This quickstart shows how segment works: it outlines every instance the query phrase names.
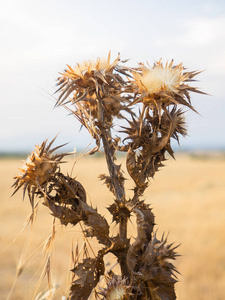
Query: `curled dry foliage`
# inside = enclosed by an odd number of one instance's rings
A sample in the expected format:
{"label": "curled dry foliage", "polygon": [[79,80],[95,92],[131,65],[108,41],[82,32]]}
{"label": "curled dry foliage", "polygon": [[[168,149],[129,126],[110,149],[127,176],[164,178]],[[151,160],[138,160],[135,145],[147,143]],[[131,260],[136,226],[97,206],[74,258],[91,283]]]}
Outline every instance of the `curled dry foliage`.
{"label": "curled dry foliage", "polygon": [[75,281],[73,281],[71,289],[69,298],[68,299],[74,300],[78,300],[82,299],[83,300],[88,299],[89,296],[99,281],[101,275],[104,275],[104,263],[101,255],[100,257],[92,258],[89,257],[84,259],[84,260],[75,267],[72,271],[75,275]]}
{"label": "curled dry foliage", "polygon": [[162,162],[165,160],[165,153],[168,152],[173,158],[173,151],[170,144],[171,137],[179,141],[179,135],[185,136],[187,132],[185,123],[182,111],[179,108],[177,111],[175,106],[171,111],[165,110],[161,117],[161,123],[159,123],[158,115],[151,116],[148,111],[142,125],[140,120],[134,118],[129,123],[130,127],[126,128],[123,132],[128,136],[125,138],[130,140],[127,145],[122,147],[122,151],[127,150],[127,169],[129,174],[136,184],[136,190],[142,193],[147,186],[148,178],[150,177],[154,177],[156,171],[158,171],[159,167],[163,166]]}
{"label": "curled dry foliage", "polygon": [[132,286],[135,286],[135,291],[138,296],[137,299],[175,299],[174,285],[176,282],[176,277],[174,273],[177,271],[173,264],[168,261],[170,260],[174,260],[178,254],[174,250],[179,246],[172,247],[174,244],[167,245],[167,238],[162,237],[160,241],[156,238],[156,233],[152,235],[154,224],[154,216],[148,205],[144,204],[144,202],[140,202],[131,209],[135,213],[137,222],[137,236],[135,241],[129,248],[127,255],[127,261],[128,267],[132,274]]}
{"label": "curled dry foliage", "polygon": [[[155,224],[154,221],[154,216],[151,209],[150,209],[149,205],[147,205],[142,201],[143,202],[139,202],[131,208],[131,211],[136,215],[137,231],[137,236],[135,241],[129,248],[127,255],[127,260],[128,268],[133,272],[137,273],[140,265],[140,260],[144,251],[145,251],[146,247],[151,240],[152,236],[153,228]],[[127,205],[129,206],[132,204],[130,203]]]}
{"label": "curled dry foliage", "polygon": [[[52,154],[61,146],[51,149],[54,140],[47,145],[47,141],[36,147],[34,152],[30,155],[21,170],[21,174],[15,177],[14,187],[16,192],[22,187],[28,194],[33,210],[38,204],[34,205],[34,197],[37,196],[50,210],[53,216],[59,219],[63,225],[71,224],[74,226],[81,221],[85,226],[83,232],[86,237],[95,237],[103,247],[94,258],[88,256],[80,262],[76,262],[75,267],[72,271],[74,280],[71,284],[69,299],[88,299],[99,282],[100,278],[105,272],[103,257],[110,252],[116,256],[121,268],[121,275],[117,275],[112,272],[106,276],[106,288],[97,287],[101,291],[95,293],[96,299],[129,299],[172,300],[176,299],[174,286],[176,282],[176,269],[171,262],[177,257],[176,247],[167,243],[167,238],[162,237],[159,241],[154,232],[155,218],[151,208],[141,198],[149,183],[166,159],[166,152],[174,158],[174,153],[171,146],[171,139],[175,139],[179,144],[179,137],[187,135],[187,128],[184,117],[184,107],[195,111],[190,100],[190,92],[202,93],[196,88],[189,85],[200,72],[186,72],[182,64],[173,65],[173,61],[164,65],[161,60],[155,63],[153,67],[146,66],[141,62],[137,68],[126,67],[120,56],[110,63],[110,52],[107,59],[98,59],[94,62],[90,61],[77,65],[73,68],[68,66],[58,79],[58,90],[60,94],[56,106],[63,106],[72,113],[89,132],[96,142],[97,146],[88,153],[93,154],[103,145],[109,174],[103,174],[99,176],[113,195],[115,201],[107,208],[112,216],[112,221],[119,225],[119,234],[111,237],[107,220],[87,203],[85,187],[75,179],[61,173],[59,164],[66,154]],[[130,200],[126,198],[124,182],[125,178],[122,166],[116,164],[116,155],[118,151],[126,152],[126,163],[127,171],[134,183],[133,196]],[[132,214],[136,216],[137,230],[137,236],[132,245],[127,235],[127,222]],[[112,133],[116,120],[122,118],[127,125],[122,124],[117,134],[122,133],[125,137],[121,143],[121,138]]]}

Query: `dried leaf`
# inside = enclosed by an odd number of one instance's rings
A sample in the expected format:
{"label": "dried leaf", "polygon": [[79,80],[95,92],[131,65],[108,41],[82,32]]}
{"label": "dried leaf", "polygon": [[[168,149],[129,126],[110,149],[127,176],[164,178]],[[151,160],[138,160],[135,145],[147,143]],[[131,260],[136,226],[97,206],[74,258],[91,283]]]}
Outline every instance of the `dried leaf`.
{"label": "dried leaf", "polygon": [[126,205],[127,204],[121,203],[113,203],[107,208],[112,215],[113,215],[113,223],[114,221],[118,224],[119,223],[121,219],[126,219],[130,218],[130,212]]}
{"label": "dried leaf", "polygon": [[100,174],[99,176],[100,180],[103,180],[106,185],[113,194],[115,194],[114,186],[113,186],[111,177],[104,174]]}
{"label": "dried leaf", "polygon": [[90,258],[85,258],[82,262],[77,265],[72,271],[75,275],[75,281],[73,281],[71,286],[69,300],[87,300],[92,291],[99,281],[100,277],[100,276],[104,274],[104,263],[102,257],[92,258],[88,257]]}
{"label": "dried leaf", "polygon": [[144,204],[144,202],[138,202],[133,208],[132,206],[132,202],[131,202],[126,205],[131,207],[131,211],[135,213],[136,217],[137,229],[137,236],[134,243],[132,244],[128,250],[127,257],[127,265],[131,272],[138,272],[138,271],[140,267],[140,261],[142,261],[142,256],[144,253],[148,243],[151,241],[153,228],[155,224],[154,221],[154,216],[149,206],[149,205]]}
{"label": "dried leaf", "polygon": [[136,159],[135,153],[130,147],[127,154],[127,157],[126,164],[127,170],[129,174],[136,184],[138,186],[140,186],[144,184],[144,183],[145,177],[144,179],[143,173],[140,172],[138,166]]}
{"label": "dried leaf", "polygon": [[147,288],[154,299],[175,300],[176,298],[174,286],[177,281],[175,274],[177,271],[173,264],[168,261],[173,260],[179,255],[174,251],[178,246],[173,247],[173,244],[167,245],[167,238],[164,239],[164,234],[161,240],[158,240],[155,233],[152,240],[149,243],[142,254],[142,256],[139,260],[138,268],[136,265],[136,272],[134,273],[133,282],[134,286],[138,282],[144,282],[145,288]]}
{"label": "dried leaf", "polygon": [[126,252],[127,248],[128,250],[130,239],[121,239],[120,235],[118,233],[118,235],[112,238],[111,239],[112,244],[108,250],[109,251],[113,253],[118,257],[119,256],[121,252]]}
{"label": "dried leaf", "polygon": [[105,218],[99,214],[96,210],[89,206],[85,203],[81,203],[81,207],[83,215],[83,221],[87,227],[89,229],[85,232],[87,232],[89,236],[93,237],[94,235],[98,240],[99,242],[107,246],[110,242],[109,235],[109,226]]}
{"label": "dried leaf", "polygon": [[67,225],[69,223],[73,225],[75,225],[79,222],[82,221],[82,216],[79,212],[72,210],[72,209],[65,206],[59,205],[57,204],[53,201],[48,200],[48,204],[47,205],[52,212],[52,215],[60,220],[60,221],[63,225]]}

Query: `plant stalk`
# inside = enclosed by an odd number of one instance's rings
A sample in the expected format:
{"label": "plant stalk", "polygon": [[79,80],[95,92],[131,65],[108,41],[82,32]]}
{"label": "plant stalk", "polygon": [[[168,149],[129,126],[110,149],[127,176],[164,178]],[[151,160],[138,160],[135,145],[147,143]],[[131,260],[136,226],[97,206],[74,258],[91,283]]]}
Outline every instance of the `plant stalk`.
{"label": "plant stalk", "polygon": [[[100,100],[98,105],[99,111],[99,128],[101,132],[101,136],[103,144],[106,160],[109,173],[116,197],[116,201],[117,205],[122,206],[125,202],[125,191],[123,186],[119,182],[119,173],[120,171],[118,167],[114,162],[114,155],[110,147],[110,142],[112,142],[112,138],[110,130],[106,129],[105,124],[104,112],[104,108]],[[128,277],[129,275],[129,271],[127,266],[126,257],[127,253],[128,252],[124,251],[117,256],[121,269],[122,275]],[[121,239],[126,240],[127,238],[127,218],[121,217],[119,221],[119,235]]]}
{"label": "plant stalk", "polygon": [[111,133],[104,128],[103,127],[101,131],[102,135],[102,139],[105,152],[105,155],[108,168],[114,190],[115,191],[116,199],[118,203],[123,203],[125,200],[125,192],[123,188],[119,183],[119,179],[118,172],[116,166],[114,162],[114,158],[112,156],[109,145],[109,141],[112,140]]}
{"label": "plant stalk", "polygon": [[105,155],[110,177],[111,177],[112,184],[114,188],[115,193],[117,202],[121,203],[125,202],[125,193],[124,189],[119,183],[119,170],[117,166],[115,165],[114,160],[114,156],[112,153],[109,142],[111,141],[112,143],[112,138],[110,130],[106,129],[105,123],[104,108],[101,99],[98,102],[98,109],[99,117],[98,115],[99,121],[99,128],[101,132],[101,138],[102,138]]}

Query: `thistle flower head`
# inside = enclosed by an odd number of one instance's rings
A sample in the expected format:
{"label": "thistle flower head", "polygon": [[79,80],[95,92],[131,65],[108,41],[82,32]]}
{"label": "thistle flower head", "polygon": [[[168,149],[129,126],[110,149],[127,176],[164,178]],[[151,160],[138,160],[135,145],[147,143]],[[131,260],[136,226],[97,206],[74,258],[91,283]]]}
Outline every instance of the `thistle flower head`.
{"label": "thistle flower head", "polygon": [[[110,51],[108,57],[106,60],[98,58],[96,61],[89,61],[81,64],[77,64],[75,68],[68,66],[64,73],[61,73],[61,77],[58,78],[59,89],[56,91],[60,93],[56,106],[64,105],[66,109],[80,121],[82,125],[86,127],[98,144],[99,139],[97,126],[102,116],[100,110],[104,109],[106,123],[111,124],[114,117],[121,118],[121,110],[131,111],[131,109],[126,106],[130,102],[128,95],[126,93],[130,87],[127,80],[122,77],[121,74],[127,75],[128,69],[129,68],[123,67],[119,64],[121,61],[119,56],[112,62],[110,62]],[[68,108],[67,103],[72,104],[72,108]]]}
{"label": "thistle flower head", "polygon": [[[67,154],[53,154],[54,151],[63,146],[63,145],[50,149],[51,146],[55,139],[55,137],[47,146],[47,139],[40,146],[36,145],[34,150],[28,157],[20,169],[21,173],[13,178],[17,180],[13,185],[15,188],[14,195],[23,185],[24,189],[24,195],[27,190],[29,197],[34,197],[30,194],[34,194],[37,188],[42,188],[44,184],[48,181],[55,172],[59,163],[61,162],[61,159]],[[31,191],[32,188],[32,193]]]}
{"label": "thistle flower head", "polygon": [[73,68],[67,64],[67,68],[61,75],[58,79],[58,83],[59,87],[58,91],[61,91],[61,94],[57,102],[57,106],[63,104],[66,98],[70,96],[71,93],[73,93],[73,99],[71,99],[72,103],[78,100],[88,100],[86,99],[95,95],[95,99],[101,86],[103,83],[108,84],[110,83],[113,77],[112,74],[113,71],[117,66],[120,60],[119,56],[110,64],[110,58],[111,54],[110,51],[107,59],[103,58],[103,59],[98,58],[95,62],[93,61],[88,61],[81,64],[77,63],[77,65]]}
{"label": "thistle flower head", "polygon": [[102,299],[111,300],[122,300],[129,299],[130,291],[131,287],[126,285],[126,279],[122,279],[122,277],[114,274],[113,272],[109,277],[106,277],[106,281],[107,287],[101,290],[100,294],[105,297]]}
{"label": "thistle flower head", "polygon": [[139,95],[136,102],[143,102],[147,106],[152,108],[158,110],[159,116],[161,115],[161,109],[165,109],[169,105],[182,105],[186,106],[195,111],[192,105],[191,105],[189,93],[190,91],[194,92],[201,93],[197,88],[192,87],[187,84],[187,82],[192,81],[193,77],[194,77],[201,72],[185,72],[184,68],[182,63],[178,65],[174,66],[172,60],[169,64],[168,61],[164,66],[160,59],[152,68],[147,68],[144,64],[140,64],[139,72],[133,72],[134,84],[137,86]]}
{"label": "thistle flower head", "polygon": [[143,65],[142,64],[140,68],[143,74],[134,73],[134,77],[140,89],[140,90],[144,90],[150,95],[158,93],[161,91],[164,91],[170,93],[175,93],[179,87],[179,85],[187,79],[188,79],[188,74],[183,74],[183,69],[184,69],[182,64],[180,64],[175,67],[172,66],[172,61],[169,65],[167,62],[165,66],[162,65],[161,60],[155,63],[157,64],[152,68],[148,68]]}
{"label": "thistle flower head", "polygon": [[[63,73],[62,74],[63,78],[67,79],[68,78],[75,79],[80,78],[84,80],[86,80],[91,77],[93,71],[94,72],[102,70],[105,71],[110,71],[113,67],[113,63],[111,66],[110,61],[110,52],[107,59],[103,58],[97,58],[97,60],[95,61],[86,61],[80,64],[78,62],[77,65],[73,68],[71,68],[68,64],[68,69]],[[118,57],[117,59],[114,63],[114,64],[118,61]]]}

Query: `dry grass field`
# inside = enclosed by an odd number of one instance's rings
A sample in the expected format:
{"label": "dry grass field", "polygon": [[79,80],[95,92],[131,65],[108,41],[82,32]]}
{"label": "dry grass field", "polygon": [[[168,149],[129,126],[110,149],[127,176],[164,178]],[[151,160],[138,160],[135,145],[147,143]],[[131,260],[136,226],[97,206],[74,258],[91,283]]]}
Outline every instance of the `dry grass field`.
{"label": "dry grass field", "polygon": [[[145,195],[146,202],[151,204],[155,214],[159,237],[164,232],[169,234],[168,241],[180,244],[179,251],[181,255],[177,260],[176,265],[181,274],[176,285],[177,299],[182,300],[223,300],[225,292],[225,155],[213,156],[196,156],[177,154],[176,161],[170,159],[166,162],[167,166],[157,173]],[[47,208],[40,204],[36,220],[32,228],[29,224],[23,231],[24,224],[30,212],[30,207],[27,197],[22,203],[22,192],[18,192],[14,197],[10,198],[12,191],[11,186],[21,164],[20,159],[0,159],[0,166],[0,266],[0,299],[23,300],[34,299],[40,291],[47,291],[48,285],[46,275],[43,271],[46,261],[43,250],[43,245],[51,232],[52,224],[52,219]],[[67,270],[72,268],[70,256],[72,242],[75,247],[78,240],[81,248],[84,238],[79,234],[80,226],[64,228],[56,223],[57,232],[54,246],[51,252],[51,278],[52,286],[58,286],[54,299],[59,299],[68,292],[69,283],[71,279],[68,275]],[[107,173],[103,157],[96,158],[88,157],[80,160],[76,163],[73,174],[84,186],[88,193],[88,201],[98,208],[106,217],[110,217],[109,213],[106,208],[112,201],[111,195],[103,184],[97,179],[99,173]],[[73,163],[70,159],[68,164],[63,164],[62,169],[70,173]],[[130,236],[135,236],[135,224],[129,223],[129,230]],[[91,243],[95,253],[99,246],[94,239]],[[127,179],[127,188],[132,189],[132,182]],[[113,258],[108,256],[108,268],[113,262]],[[120,159],[125,170],[125,163],[123,158]],[[113,223],[112,229],[115,233],[117,229]],[[10,296],[10,290],[14,284],[14,287]],[[133,194],[130,189],[128,193]],[[20,274],[16,277],[18,270]]]}

